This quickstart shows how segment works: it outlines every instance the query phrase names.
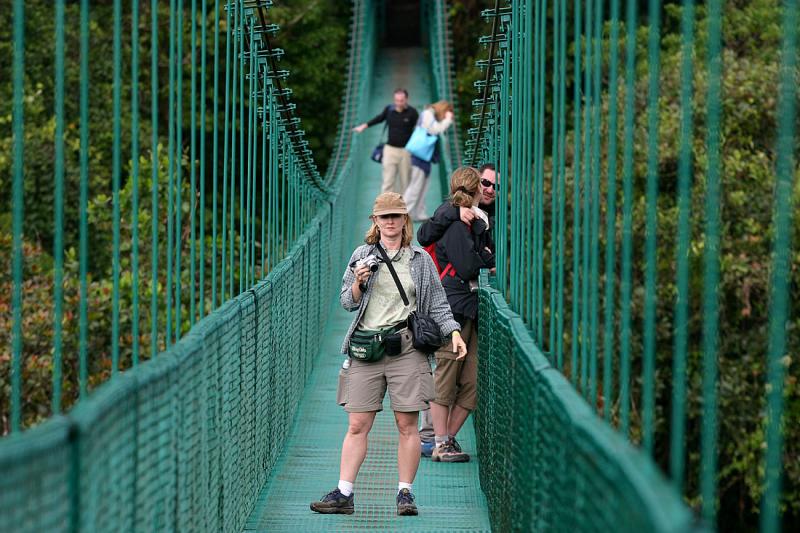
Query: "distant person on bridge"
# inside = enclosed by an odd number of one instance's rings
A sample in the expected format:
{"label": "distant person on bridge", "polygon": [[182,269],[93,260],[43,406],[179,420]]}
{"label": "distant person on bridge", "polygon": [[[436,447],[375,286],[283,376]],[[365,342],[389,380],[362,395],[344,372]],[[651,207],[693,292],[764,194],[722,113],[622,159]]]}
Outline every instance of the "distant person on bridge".
{"label": "distant person on bridge", "polygon": [[[450,184],[450,200],[438,208],[432,219],[421,226],[418,233],[418,241],[425,246],[437,242],[435,251],[439,265],[443,267],[442,282],[454,316],[461,326],[463,339],[467,344],[467,356],[463,358],[453,357],[449,345],[437,351],[435,377],[436,397],[431,404],[431,415],[433,419],[435,446],[431,454],[434,461],[451,462],[469,462],[469,455],[463,452],[456,439],[456,435],[477,403],[477,322],[478,296],[476,292],[478,274],[481,269],[495,267],[494,246],[489,233],[489,216],[477,207],[482,197],[480,172],[473,167],[460,167],[453,172]],[[443,218],[442,211],[460,210],[462,208],[471,209],[475,215],[469,224],[460,222],[450,223],[442,233],[434,220]]]}
{"label": "distant person on bridge", "polygon": [[[459,207],[454,205],[450,201],[446,201],[437,209],[436,213],[425,226],[424,235],[421,228],[418,237],[423,236],[431,241],[420,241],[421,245],[426,246],[439,240],[451,224],[459,221],[471,226],[473,220],[479,216],[471,207]],[[496,182],[496,173],[494,164],[486,163],[480,167],[481,198],[478,207],[488,214],[490,233],[493,229],[495,216]],[[430,410],[422,412],[420,426],[421,450],[422,456],[431,457],[435,443],[433,424]],[[493,239],[489,243],[490,251],[495,252]]]}
{"label": "distant person on bridge", "polygon": [[409,185],[411,178],[411,154],[404,148],[412,134],[418,119],[418,113],[416,109],[408,105],[408,91],[402,88],[397,88],[393,94],[393,105],[386,106],[382,112],[367,122],[361,124],[353,129],[356,133],[361,133],[367,128],[385,121],[388,129],[388,139],[383,148],[382,163],[382,192],[388,192],[393,191],[402,194]]}
{"label": "distant person on bridge", "polygon": [[[433,158],[426,160],[411,154],[411,182],[403,194],[404,199],[408,207],[409,213],[413,221],[426,221],[428,217],[425,206],[425,197],[430,183],[429,178],[432,163],[435,162]],[[433,104],[426,106],[419,118],[418,125],[425,129],[429,135],[439,135],[448,129],[453,124],[453,106],[449,102],[442,100]],[[434,158],[439,150],[437,141]]]}
{"label": "distant person on bridge", "polygon": [[[401,194],[388,192],[379,195],[374,203],[371,226],[366,235],[365,244],[355,250],[344,273],[340,301],[345,310],[357,312],[343,343],[342,352],[348,355],[339,374],[337,401],[348,412],[349,424],[342,448],[338,487],[310,506],[314,512],[329,514],[352,514],[354,510],[354,483],[367,452],[368,435],[388,389],[391,404],[399,434],[398,455],[399,480],[396,501],[398,515],[417,515],[412,486],[420,461],[420,441],[417,427],[419,411],[428,409],[435,392],[428,356],[414,348],[407,320],[411,310],[427,315],[435,322],[443,341],[449,338],[448,345],[456,358],[465,358],[467,349],[460,333],[461,326],[454,319],[434,263],[424,249],[411,244],[414,229]],[[408,305],[404,304],[395,279],[395,274],[406,295]],[[393,266],[394,275],[387,265],[388,261]]]}

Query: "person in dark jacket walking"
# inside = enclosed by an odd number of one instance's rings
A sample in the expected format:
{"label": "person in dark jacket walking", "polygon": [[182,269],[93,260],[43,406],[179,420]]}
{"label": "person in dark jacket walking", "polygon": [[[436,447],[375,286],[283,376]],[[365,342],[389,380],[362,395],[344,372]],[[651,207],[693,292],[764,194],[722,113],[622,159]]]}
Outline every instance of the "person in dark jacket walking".
{"label": "person in dark jacket walking", "polygon": [[370,120],[353,128],[356,133],[360,133],[370,127],[385,121],[388,129],[388,138],[383,147],[382,163],[382,192],[397,192],[403,195],[411,180],[411,154],[404,148],[413,132],[419,117],[417,110],[408,104],[408,92],[402,87],[394,90],[393,99],[393,104],[384,108],[382,112]]}
{"label": "person in dark jacket walking", "polygon": [[[469,455],[461,451],[455,437],[477,402],[477,324],[478,294],[473,290],[481,268],[494,268],[493,244],[490,237],[488,214],[476,207],[481,199],[480,174],[473,167],[460,167],[452,174],[450,186],[451,199],[437,209],[432,220],[422,225],[418,232],[418,240],[422,243],[436,242],[436,254],[438,262],[444,269],[443,285],[454,317],[462,326],[462,338],[467,344],[467,356],[461,360],[447,353],[448,345],[436,352],[436,368],[434,377],[437,394],[431,406],[435,437],[435,447],[432,454],[433,461],[454,462],[464,462],[469,460]],[[476,216],[470,225],[459,222],[450,224],[437,240],[431,237],[439,230],[432,221],[441,215],[442,210],[463,207],[472,209]]]}

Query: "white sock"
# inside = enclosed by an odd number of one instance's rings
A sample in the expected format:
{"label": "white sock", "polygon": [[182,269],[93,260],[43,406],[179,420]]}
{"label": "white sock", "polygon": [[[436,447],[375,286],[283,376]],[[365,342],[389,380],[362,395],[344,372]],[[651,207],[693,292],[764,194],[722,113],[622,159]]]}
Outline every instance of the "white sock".
{"label": "white sock", "polygon": [[444,444],[448,440],[448,436],[444,435],[446,436],[435,435],[435,446],[438,447]]}
{"label": "white sock", "polygon": [[403,488],[408,489],[410,493],[412,490],[412,485],[411,483],[399,482],[398,485],[398,494]]}
{"label": "white sock", "polygon": [[339,480],[338,484],[338,488],[341,493],[346,497],[350,496],[353,492],[354,484],[351,482],[343,480]]}

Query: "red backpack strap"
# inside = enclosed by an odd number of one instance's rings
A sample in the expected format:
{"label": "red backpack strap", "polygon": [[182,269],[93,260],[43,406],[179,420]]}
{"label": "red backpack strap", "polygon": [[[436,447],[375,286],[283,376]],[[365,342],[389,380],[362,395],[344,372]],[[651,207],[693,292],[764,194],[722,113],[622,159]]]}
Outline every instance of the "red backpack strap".
{"label": "red backpack strap", "polygon": [[450,277],[455,277],[456,273],[452,263],[448,263],[445,268],[441,273],[440,276],[440,280],[442,280],[448,275],[452,276]]}

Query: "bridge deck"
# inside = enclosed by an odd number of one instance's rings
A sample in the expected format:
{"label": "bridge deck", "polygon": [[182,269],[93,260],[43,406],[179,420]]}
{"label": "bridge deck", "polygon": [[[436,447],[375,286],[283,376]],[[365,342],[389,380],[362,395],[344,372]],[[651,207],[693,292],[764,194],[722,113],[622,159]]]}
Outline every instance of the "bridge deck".
{"label": "bridge deck", "polygon": [[[421,514],[417,517],[396,517],[394,500],[397,484],[396,459],[396,431],[388,402],[378,415],[369,439],[369,451],[356,484],[356,513],[350,516],[318,515],[309,510],[309,503],[320,497],[337,484],[340,447],[346,427],[346,413],[334,402],[338,370],[342,360],[338,354],[340,343],[352,317],[338,306],[329,323],[316,366],[311,376],[285,449],[270,480],[262,489],[244,531],[290,531],[294,532],[371,530],[392,531],[403,530],[426,531],[490,531],[486,501],[479,485],[474,431],[469,420],[459,439],[466,452],[472,453],[473,461],[465,464],[440,464],[423,458],[413,487]],[[380,52],[377,59],[371,109],[378,111],[391,100],[391,91],[396,87],[408,87],[412,104],[419,109],[431,100],[428,70],[421,49],[387,49]],[[380,167],[367,159],[357,166],[359,182],[363,184],[354,200],[354,214],[351,241],[354,247],[362,239],[372,202],[380,189]],[[439,204],[441,196],[437,178],[433,175],[427,202],[429,214]],[[378,143],[382,128],[374,127],[364,133],[368,147]]]}

